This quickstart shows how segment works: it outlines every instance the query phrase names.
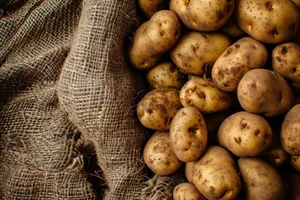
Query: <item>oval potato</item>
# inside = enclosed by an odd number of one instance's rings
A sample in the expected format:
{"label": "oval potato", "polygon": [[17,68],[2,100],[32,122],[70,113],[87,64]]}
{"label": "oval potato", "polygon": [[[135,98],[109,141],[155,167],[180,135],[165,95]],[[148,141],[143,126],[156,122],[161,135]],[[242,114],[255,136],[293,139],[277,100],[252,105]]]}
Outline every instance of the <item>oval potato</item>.
{"label": "oval potato", "polygon": [[181,183],[174,188],[173,193],[173,200],[206,200],[206,199],[197,189],[193,184],[189,183]]}
{"label": "oval potato", "polygon": [[168,9],[169,5],[169,0],[138,0],[137,2],[138,6],[140,9],[142,13],[146,18],[146,19],[150,19],[154,14],[160,10],[167,9]]}

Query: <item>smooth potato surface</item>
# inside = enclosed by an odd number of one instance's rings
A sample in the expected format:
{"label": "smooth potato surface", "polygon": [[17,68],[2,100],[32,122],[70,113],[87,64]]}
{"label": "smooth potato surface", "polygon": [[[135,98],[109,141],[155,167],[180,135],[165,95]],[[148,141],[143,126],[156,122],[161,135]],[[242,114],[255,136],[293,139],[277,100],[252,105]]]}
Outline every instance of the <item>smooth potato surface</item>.
{"label": "smooth potato surface", "polygon": [[167,9],[168,9],[169,0],[138,0],[137,3],[139,7],[142,12],[142,14],[147,18],[145,19],[150,19],[154,14],[160,10]]}
{"label": "smooth potato surface", "polygon": [[197,189],[193,184],[189,183],[181,183],[174,188],[173,193],[173,200],[206,200],[206,199]]}

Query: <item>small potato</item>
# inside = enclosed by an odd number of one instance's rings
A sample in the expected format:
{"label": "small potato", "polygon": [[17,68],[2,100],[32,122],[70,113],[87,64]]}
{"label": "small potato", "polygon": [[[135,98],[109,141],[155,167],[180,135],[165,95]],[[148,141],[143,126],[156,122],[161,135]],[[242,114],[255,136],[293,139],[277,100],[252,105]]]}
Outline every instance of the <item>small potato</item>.
{"label": "small potato", "polygon": [[206,200],[206,199],[197,189],[193,184],[189,183],[181,183],[174,188],[173,193],[173,200]]}
{"label": "small potato", "polygon": [[299,29],[300,25],[300,12],[297,6],[290,0],[238,0],[236,8],[236,15],[238,23],[242,30],[248,34],[255,39],[265,43],[270,43],[277,44],[289,41],[295,37]]}
{"label": "small potato", "polygon": [[224,148],[217,146],[209,146],[206,150],[202,157],[198,161],[190,162],[186,163],[186,167],[185,172],[187,177],[189,177],[189,181],[196,186],[197,189],[208,199],[214,199],[231,200],[236,198],[240,191],[241,187],[241,182],[238,174],[235,168],[235,163],[230,154]]}
{"label": "small potato", "polygon": [[179,89],[185,84],[186,80],[186,78],[184,74],[180,72],[180,71],[175,64],[169,61],[165,61],[165,62],[160,63],[154,67],[149,71],[148,71],[146,76],[150,89],[165,88],[174,88]]}
{"label": "small potato", "polygon": [[294,87],[299,88],[300,88],[300,46],[294,43],[288,42],[290,43],[285,43],[277,46],[273,49],[272,54],[272,66],[274,71],[285,77],[290,80],[293,84]]}
{"label": "small potato", "polygon": [[282,145],[286,152],[287,152],[292,155],[299,156],[300,156],[300,104],[296,104],[298,105],[293,106],[286,115],[283,121],[281,129],[281,139]]}
{"label": "small potato", "polygon": [[147,18],[145,19],[150,19],[154,14],[160,10],[167,9],[168,9],[169,4],[169,0],[138,0],[137,2],[138,6],[142,12],[142,14]]}
{"label": "small potato", "polygon": [[174,45],[177,41],[180,35],[181,27],[180,20],[174,12],[167,10],[161,10],[154,14],[149,21],[147,21],[140,26],[134,34],[132,47],[129,51],[129,58],[132,65],[136,68],[142,70],[146,70],[151,68],[158,63],[164,53],[168,52]]}
{"label": "small potato", "polygon": [[170,53],[171,58],[176,65],[183,73],[191,75],[202,75],[211,73],[211,69],[214,63],[221,54],[229,47],[231,43],[230,39],[226,36],[222,34],[218,33],[208,33],[192,32],[188,32],[180,38]]}
{"label": "small potato", "polygon": [[212,79],[208,78],[203,78],[197,77],[189,81],[181,88],[180,93],[180,100],[183,106],[193,106],[199,109],[201,112],[206,113],[212,113],[222,111],[228,109],[231,103],[231,101],[230,94],[223,91],[217,88]]}
{"label": "small potato", "polygon": [[282,180],[280,176],[276,170],[263,160],[258,158],[243,157],[238,160],[238,165],[241,175],[244,189],[248,200],[284,200],[284,188]]}
{"label": "small potato", "polygon": [[235,16],[232,16],[220,30],[220,32],[221,32],[231,37],[232,38],[241,38],[244,34],[245,36],[245,32],[241,29],[237,23]]}
{"label": "small potato", "polygon": [[296,170],[299,172],[300,172],[300,156],[294,156],[293,154],[290,158],[290,162],[291,164],[294,168]]}
{"label": "small potato", "polygon": [[142,125],[150,129],[161,131],[168,131],[170,128],[171,122],[177,112],[182,106],[180,102],[179,95],[179,91],[175,89],[166,89],[162,88],[160,89],[156,89],[151,91],[146,94],[142,100],[138,103],[137,108],[137,115]]}
{"label": "small potato", "polygon": [[170,10],[176,12],[184,24],[191,29],[199,31],[214,31],[221,28],[231,16],[233,13],[235,5],[234,0],[221,0],[217,1],[211,0],[191,0],[187,1],[183,0],[170,0]]}
{"label": "small potato", "polygon": [[152,136],[147,142],[144,148],[143,154],[143,158],[146,164],[155,174],[160,175],[169,175],[174,173],[181,166],[182,162],[176,157],[172,148],[171,147],[171,143],[168,132],[155,132]]}
{"label": "small potato", "polygon": [[262,154],[271,145],[272,141],[272,130],[270,126],[266,120],[262,117],[258,115],[243,111],[234,114],[225,119],[221,125],[218,131],[218,140],[221,146],[225,147],[229,150],[234,154],[238,156],[256,156]]}
{"label": "small potato", "polygon": [[232,45],[224,52],[222,54],[217,60],[213,66],[212,71],[212,77],[214,82],[218,88],[224,91],[236,91],[238,84],[246,72],[253,69],[260,68],[264,68],[268,58],[268,52],[263,44],[250,37],[245,37],[240,39]]}
{"label": "small potato", "polygon": [[207,143],[207,130],[205,122],[202,114],[197,108],[193,107],[184,107],[179,110],[172,121],[170,129],[170,137],[173,149],[178,159],[184,162],[189,162],[197,160],[203,153],[206,147]]}
{"label": "small potato", "polygon": [[264,69],[254,69],[247,72],[243,77],[239,83],[237,92],[239,101],[241,105],[246,111],[250,112],[264,115],[266,117],[273,117],[282,114],[286,112],[290,109],[293,104],[294,99],[293,94],[291,88],[287,82],[282,76],[275,72],[270,70]]}

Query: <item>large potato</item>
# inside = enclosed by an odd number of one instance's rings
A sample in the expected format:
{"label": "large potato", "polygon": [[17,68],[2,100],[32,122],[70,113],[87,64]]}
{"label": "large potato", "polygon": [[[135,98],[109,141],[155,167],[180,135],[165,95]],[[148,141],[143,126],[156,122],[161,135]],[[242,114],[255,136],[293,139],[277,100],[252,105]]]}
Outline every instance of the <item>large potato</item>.
{"label": "large potato", "polygon": [[137,2],[138,6],[142,13],[146,18],[146,19],[150,19],[154,14],[160,10],[167,9],[168,9],[169,5],[169,0],[138,0]]}
{"label": "large potato", "polygon": [[188,32],[180,38],[172,50],[171,49],[170,55],[173,61],[180,69],[183,73],[193,75],[199,75],[210,74],[212,66],[219,56],[229,47],[231,43],[230,39],[226,36],[222,34],[218,33],[208,33],[192,32]]}
{"label": "large potato", "polygon": [[234,10],[235,5],[234,0],[221,0],[217,1],[213,0],[170,0],[170,10],[176,12],[184,24],[191,29],[199,31],[214,31],[222,27],[231,16]]}
{"label": "large potato", "polygon": [[291,81],[295,87],[300,88],[300,46],[294,43],[288,42],[290,43],[285,43],[277,46],[273,49],[272,54],[272,66],[274,71],[285,77]]}
{"label": "large potato", "polygon": [[261,114],[267,117],[271,117],[276,116],[282,114],[286,112],[290,109],[293,104],[293,93],[290,86],[287,82],[282,76],[275,72],[270,70],[264,69],[254,69],[247,72],[243,77],[239,83],[237,92],[239,101],[241,105],[245,110],[249,112]]}
{"label": "large potato", "polygon": [[174,45],[177,41],[180,35],[181,27],[180,20],[174,12],[167,10],[161,10],[154,14],[149,21],[146,22],[141,25],[134,34],[132,47],[129,51],[129,58],[132,65],[138,69],[143,70],[149,69],[158,63],[163,54],[169,51]]}
{"label": "large potato", "polygon": [[290,158],[290,162],[291,164],[294,168],[296,170],[299,172],[300,172],[300,156],[294,156],[293,154]]}
{"label": "large potato", "polygon": [[206,200],[206,199],[197,189],[193,184],[189,183],[181,183],[174,188],[173,193],[173,200]]}
{"label": "large potato", "polygon": [[264,68],[268,58],[268,52],[263,44],[250,37],[245,37],[240,39],[228,48],[217,60],[213,66],[212,71],[212,77],[217,87],[225,91],[236,91],[239,82],[246,72],[253,69],[260,68]]}
{"label": "large potato", "polygon": [[170,129],[170,135],[173,151],[174,149],[175,154],[178,158],[180,160],[184,162],[189,162],[197,160],[203,153],[206,147],[208,138],[207,135],[207,130],[205,122],[202,114],[197,108],[193,107],[184,107],[179,110],[172,121]]}
{"label": "large potato", "polygon": [[285,42],[289,41],[295,37],[299,29],[300,25],[300,12],[297,6],[290,0],[238,0],[236,8],[236,15],[239,26],[247,33],[254,38],[260,41],[267,43],[272,43],[276,44]]}
{"label": "large potato", "polygon": [[236,198],[240,191],[241,187],[241,183],[240,178],[235,167],[235,163],[230,154],[224,148],[217,146],[209,146],[206,150],[202,157],[198,161],[190,162],[186,163],[186,167],[185,172],[188,179],[191,183],[195,185],[198,190],[208,199],[214,199],[231,200]]}
{"label": "large potato", "polygon": [[238,165],[241,175],[244,189],[248,200],[284,200],[284,189],[282,180],[280,176],[276,170],[264,161],[258,158],[250,158],[243,157],[238,160]]}
{"label": "large potato", "polygon": [[199,109],[201,112],[206,113],[212,113],[222,111],[228,109],[231,103],[231,101],[230,94],[223,91],[217,88],[212,79],[208,78],[202,78],[198,77],[191,80],[190,80],[181,88],[180,93],[180,100],[183,106],[193,106]]}
{"label": "large potato", "polygon": [[171,146],[171,143],[168,132],[155,132],[152,136],[147,142],[144,148],[143,154],[143,158],[146,164],[155,174],[160,175],[169,175],[174,173],[180,167],[182,163],[176,156]]}
{"label": "large potato", "polygon": [[175,89],[169,89],[161,88],[150,91],[146,94],[142,100],[138,103],[137,108],[137,115],[142,125],[150,129],[161,131],[166,131],[170,129],[171,122],[177,112],[182,106],[180,102],[179,95],[179,91]]}
{"label": "large potato", "polygon": [[218,140],[221,146],[226,148],[234,154],[238,156],[256,156],[261,154],[268,149],[272,142],[272,130],[270,126],[266,120],[262,117],[258,115],[243,111],[234,114],[225,119],[221,125],[218,131]]}
{"label": "large potato", "polygon": [[287,152],[292,155],[300,156],[300,104],[296,104],[298,105],[293,106],[286,115],[282,124],[281,133],[281,139],[282,145],[286,152]]}

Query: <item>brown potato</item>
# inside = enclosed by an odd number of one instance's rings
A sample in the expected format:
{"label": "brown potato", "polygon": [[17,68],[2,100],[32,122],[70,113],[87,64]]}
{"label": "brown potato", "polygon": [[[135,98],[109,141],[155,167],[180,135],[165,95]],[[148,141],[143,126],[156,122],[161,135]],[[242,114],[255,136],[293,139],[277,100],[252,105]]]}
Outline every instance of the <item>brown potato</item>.
{"label": "brown potato", "polygon": [[298,7],[299,9],[300,7],[300,0],[292,0]]}
{"label": "brown potato", "polygon": [[132,47],[129,51],[129,58],[132,65],[136,68],[142,70],[146,70],[151,68],[158,63],[164,53],[168,52],[174,45],[177,41],[180,35],[181,27],[180,20],[174,12],[167,10],[161,10],[154,14],[149,21],[146,22],[141,25],[134,34]]}
{"label": "brown potato", "polygon": [[203,156],[197,161],[191,162],[186,163],[186,167],[185,171],[186,175],[191,183],[195,185],[198,190],[208,199],[214,199],[231,200],[236,198],[240,191],[241,187],[241,182],[238,174],[235,168],[235,163],[230,154],[224,148],[217,146],[208,146]]}
{"label": "brown potato", "polygon": [[189,183],[181,183],[174,188],[173,193],[173,200],[206,200],[206,199],[197,189],[193,184]]}
{"label": "brown potato", "polygon": [[170,61],[167,61],[160,63],[154,67],[149,71],[148,71],[146,76],[150,89],[165,88],[174,88],[179,89],[185,84],[186,80],[186,79],[185,75],[181,72],[180,71],[176,65]]}
{"label": "brown potato", "polygon": [[161,131],[168,131],[170,128],[171,122],[177,112],[182,106],[180,102],[179,95],[179,91],[175,89],[169,89],[161,88],[150,91],[146,94],[142,100],[138,103],[137,108],[137,115],[142,125],[150,129]]}
{"label": "brown potato", "polygon": [[282,124],[281,133],[281,139],[282,145],[286,152],[287,152],[292,155],[300,156],[300,104],[296,104],[298,105],[293,106],[286,115]]}
{"label": "brown potato", "polygon": [[224,33],[232,38],[241,38],[244,34],[245,36],[245,32],[241,29],[237,23],[236,18],[235,16],[232,16],[220,30],[220,32]]}
{"label": "brown potato", "polygon": [[266,117],[271,117],[276,116],[282,114],[286,112],[290,109],[293,104],[294,99],[293,97],[293,93],[290,86],[282,76],[275,72],[270,70],[264,69],[254,69],[247,72],[243,77],[239,83],[237,92],[239,101],[241,105],[246,111],[250,112],[264,115]]}
{"label": "brown potato", "polygon": [[241,175],[244,189],[248,200],[284,200],[284,188],[283,184],[282,179],[276,170],[263,160],[259,158],[249,158],[243,157],[238,160],[238,165]]}
{"label": "brown potato", "polygon": [[217,88],[212,79],[208,78],[204,78],[196,77],[191,80],[190,80],[181,88],[180,93],[180,100],[183,106],[193,106],[199,109],[201,112],[206,113],[212,113],[222,111],[228,109],[231,103],[231,101],[230,94],[223,91]]}
{"label": "brown potato", "polygon": [[171,143],[168,132],[155,132],[152,136],[147,142],[144,148],[143,154],[143,158],[146,164],[155,174],[160,175],[169,175],[174,173],[180,167],[182,163],[176,156],[171,146]]}
{"label": "brown potato", "polygon": [[222,54],[217,60],[213,66],[212,71],[212,77],[214,82],[218,88],[224,91],[236,91],[238,84],[246,72],[253,69],[260,68],[264,68],[268,58],[268,52],[263,44],[250,37],[245,37],[240,39],[232,45],[224,52]]}
{"label": "brown potato", "polygon": [[179,68],[183,73],[191,75],[199,75],[210,74],[212,66],[219,56],[229,47],[231,43],[230,39],[226,36],[222,34],[218,33],[208,33],[192,32],[188,32],[180,38],[172,50],[171,49],[170,55],[173,61]]}
{"label": "brown potato", "polygon": [[274,71],[285,77],[290,80],[293,84],[294,87],[300,88],[300,46],[294,43],[288,42],[290,43],[285,43],[277,46],[273,49],[272,54],[272,66]]}
{"label": "brown potato", "polygon": [[142,14],[147,18],[145,19],[149,19],[157,12],[164,9],[168,9],[169,5],[169,0],[138,0],[137,2],[138,6],[142,12]]}
{"label": "brown potato", "polygon": [[199,31],[214,31],[221,28],[231,16],[233,13],[235,5],[234,0],[222,0],[218,1],[208,0],[191,0],[187,1],[181,0],[170,0],[170,10],[176,12],[184,24],[191,29]]}
{"label": "brown potato", "polygon": [[291,165],[295,168],[294,169],[298,171],[299,173],[300,171],[300,156],[297,156],[291,155],[290,160]]}
{"label": "brown potato", "polygon": [[295,37],[299,29],[300,25],[300,12],[297,6],[290,0],[238,0],[236,8],[236,15],[238,23],[241,29],[257,40],[266,43],[271,43],[276,44],[285,42],[289,41]]}
{"label": "brown potato", "polygon": [[178,159],[184,162],[189,162],[197,160],[203,153],[206,147],[207,143],[207,130],[205,122],[202,114],[197,108],[193,107],[184,107],[179,110],[172,121],[170,129],[170,137],[173,149]]}

